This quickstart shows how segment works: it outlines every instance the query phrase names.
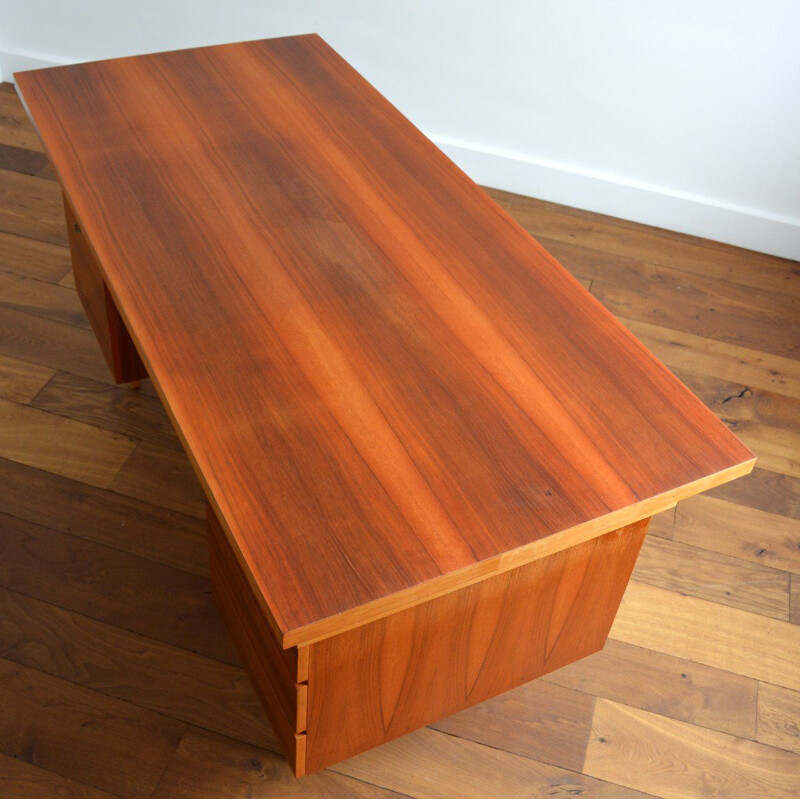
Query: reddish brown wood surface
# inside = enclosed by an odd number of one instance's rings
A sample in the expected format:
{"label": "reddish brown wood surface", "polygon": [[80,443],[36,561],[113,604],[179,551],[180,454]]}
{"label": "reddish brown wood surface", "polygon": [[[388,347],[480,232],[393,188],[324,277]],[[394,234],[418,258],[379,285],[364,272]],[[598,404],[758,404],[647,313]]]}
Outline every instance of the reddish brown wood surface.
{"label": "reddish brown wood surface", "polygon": [[230,540],[284,645],[310,642],[418,601],[538,556],[537,546],[568,531],[597,536],[749,470],[753,454],[504,212],[317,36],[304,36],[129,58],[22,73],[18,83],[67,196],[102,269],[108,286]]}
{"label": "reddish brown wood surface", "polygon": [[649,520],[644,520],[508,572],[310,646],[309,707],[306,766],[310,773],[480,702],[597,651],[603,647],[645,535]]}
{"label": "reddish brown wood surface", "polygon": [[106,286],[100,269],[65,196],[64,205],[68,237],[76,289],[116,383],[135,382],[147,377],[147,373],[115,304]]}

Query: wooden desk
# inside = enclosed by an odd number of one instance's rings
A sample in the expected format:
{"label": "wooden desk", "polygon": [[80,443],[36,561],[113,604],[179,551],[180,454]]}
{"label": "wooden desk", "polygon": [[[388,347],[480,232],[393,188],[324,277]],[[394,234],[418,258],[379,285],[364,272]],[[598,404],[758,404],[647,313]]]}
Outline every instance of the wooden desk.
{"label": "wooden desk", "polygon": [[684,498],[750,471],[755,458],[715,417],[545,251],[316,35],[180,51],[20,73],[17,81],[64,190],[76,285],[117,382],[151,376],[209,499],[210,560],[217,602],[297,775],[314,771],[574,661],[603,647],[650,518]]}

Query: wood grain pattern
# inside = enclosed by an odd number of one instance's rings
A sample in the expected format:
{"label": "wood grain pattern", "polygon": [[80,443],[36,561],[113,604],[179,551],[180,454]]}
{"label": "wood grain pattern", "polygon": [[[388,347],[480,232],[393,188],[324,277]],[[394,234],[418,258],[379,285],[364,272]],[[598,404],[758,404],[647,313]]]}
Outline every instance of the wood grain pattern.
{"label": "wood grain pattern", "polygon": [[800,290],[800,276],[791,261],[643,225],[636,225],[634,237],[629,232],[633,223],[558,205],[539,201],[533,206],[527,197],[489,190],[494,197],[505,196],[510,200],[507,206],[517,220],[534,235],[598,250],[607,255],[641,259],[649,263],[668,267],[692,274],[712,277],[722,284],[729,283],[758,290],[767,289],[773,292],[795,294]]}
{"label": "wood grain pattern", "polygon": [[121,796],[140,796],[153,791],[186,726],[179,722],[143,709],[133,704],[102,697],[91,691],[4,659],[0,659],[0,751],[7,756],[21,757],[43,768]]}
{"label": "wood grain pattern", "polygon": [[236,645],[241,659],[248,671],[266,710],[273,728],[296,775],[301,776],[305,773],[308,686],[300,672],[297,647],[283,650],[275,639],[269,623],[251,591],[222,529],[209,506],[208,517],[211,577],[215,600]]}
{"label": "wood grain pattern", "polygon": [[[769,618],[631,581],[612,630],[613,638],[643,647],[655,648],[678,657],[691,659],[717,668],[730,669],[740,674],[788,688],[800,689],[800,628],[790,623]],[[748,630],[746,647],[742,647],[742,633]]]}
{"label": "wood grain pattern", "polygon": [[54,245],[65,246],[67,242],[58,192],[58,187],[48,180],[38,177],[0,169],[0,231],[10,234],[32,238]]}
{"label": "wood grain pattern", "polygon": [[392,788],[408,796],[423,798],[434,797],[493,798],[564,797],[622,798],[647,796],[627,787],[594,778],[426,728],[387,744],[379,750],[369,751],[336,766],[333,771]]}
{"label": "wood grain pattern", "polygon": [[544,680],[600,698],[618,701],[630,706],[728,733],[744,738],[753,738],[756,727],[758,681],[727,670],[711,668],[688,659],[677,658],[660,652],[609,639],[603,650],[546,676]]}
{"label": "wood grain pattern", "polygon": [[0,262],[5,270],[24,276],[54,282],[64,279],[67,274],[71,274],[71,262],[69,250],[64,246],[59,246],[37,241],[26,237],[0,232]]}
{"label": "wood grain pattern", "polygon": [[800,789],[800,756],[775,748],[655,715],[605,700],[597,700],[584,769],[586,773],[605,780],[618,781],[634,788],[646,787],[659,795],[669,797],[795,797]]}
{"label": "wood grain pattern", "polygon": [[18,275],[8,271],[0,271],[0,302],[3,306],[20,310],[33,315],[42,316],[80,327],[88,326],[87,320],[80,303],[74,292],[58,285]]}
{"label": "wood grain pattern", "polygon": [[0,355],[0,397],[19,403],[26,403],[30,401],[40,392],[55,373],[54,371],[39,365]]}
{"label": "wood grain pattern", "polygon": [[[10,659],[57,678],[47,703],[67,702],[76,716],[58,716],[53,727],[37,727],[37,702],[24,706],[23,716],[38,733],[35,746],[13,758],[0,754],[0,794],[42,796],[91,794],[87,785],[30,764],[53,743],[67,755],[70,773],[87,775],[96,749],[107,755],[107,773],[129,774],[130,753],[106,750],[104,727],[93,724],[96,709],[116,716],[115,701],[124,700],[209,731],[189,730],[169,763],[161,793],[233,794],[350,796],[363,789],[336,781],[347,769],[379,782],[385,789],[421,796],[640,796],[637,792],[497,748],[518,745],[552,762],[562,744],[564,757],[576,760],[582,723],[581,703],[537,691],[535,683],[522,688],[531,725],[548,720],[548,737],[527,735],[518,724],[525,711],[515,704],[493,704],[487,713],[491,748],[452,733],[421,730],[315,776],[294,782],[281,757],[271,757],[259,748],[279,749],[254,696],[240,668],[190,652],[187,641],[165,643],[124,630],[106,602],[108,561],[84,558],[87,602],[79,612],[10,592],[16,600],[0,619]],[[662,310],[673,330],[697,333],[699,321],[715,318],[704,302],[730,306],[750,297],[751,310],[742,309],[748,337],[763,336],[755,347],[769,363],[774,344],[765,326],[749,325],[760,314],[768,324],[779,312],[788,325],[800,296],[796,263],[538,201],[490,191],[504,206],[529,219],[544,212],[541,240],[577,278],[624,282],[632,269],[653,282],[654,308],[665,298],[660,273],[687,280],[693,303]],[[208,575],[205,522],[152,504],[0,458],[0,493],[6,513],[198,575]],[[543,678],[594,697],[610,699],[669,717],[752,741],[756,738],[756,680],[737,673],[735,661],[716,668],[661,652],[609,639],[603,651]],[[686,515],[686,542],[754,564],[792,570],[795,520],[800,519],[800,480],[757,468],[747,477],[710,490],[719,504],[701,507],[705,497],[680,502],[677,514],[661,514],[651,522],[649,534],[669,537],[674,519],[680,539],[681,511]],[[111,386],[107,368],[91,332],[0,307],[0,347],[15,348],[16,358],[75,380],[59,384],[50,399],[67,416],[74,416],[85,401],[87,422],[146,438],[141,406],[114,402],[116,396],[153,397],[147,381],[136,394]],[[684,371],[680,352],[675,350],[674,371],[719,417],[757,422],[786,430],[796,427],[797,400],[743,381],[714,378],[716,355],[710,351],[708,374]],[[28,238],[0,234],[0,270],[70,287],[69,250]],[[791,736],[793,691],[761,683],[762,733]],[[137,558],[113,562],[114,575],[131,589],[131,602],[162,591],[163,573]],[[12,122],[33,141],[38,141],[9,84],[0,87],[16,106],[13,120],[0,108],[0,141]],[[34,558],[20,561],[23,570],[41,569],[43,581],[26,585],[38,592],[50,581],[64,584],[64,574],[46,568]],[[739,650],[751,648],[762,618],[754,612],[741,632]],[[587,221],[602,225],[603,236],[572,246]],[[702,737],[692,737],[688,745],[702,771],[707,746]],[[180,571],[170,574],[179,595],[198,592],[198,584],[184,583]],[[631,768],[651,795],[658,788],[636,761]],[[794,622],[800,622],[800,575],[793,575]],[[97,702],[75,705],[71,688],[77,683]],[[634,727],[641,748],[656,741],[648,726]],[[660,552],[662,574],[678,565],[666,549]],[[718,275],[714,297],[699,294],[707,278]],[[743,766],[753,768],[758,752],[742,752]],[[33,680],[18,689],[32,697],[40,685]],[[85,735],[72,738],[69,726],[77,718]],[[55,603],[71,603],[75,595],[51,593]],[[748,585],[730,586],[732,594],[753,595]],[[564,242],[546,235],[551,218]],[[561,720],[536,701],[548,697]],[[92,381],[79,376],[93,364],[97,374]],[[700,345],[715,341],[717,330],[713,325]],[[475,734],[471,716],[459,733]],[[361,784],[365,793],[385,791],[374,784]],[[86,617],[96,607],[107,622]],[[686,347],[685,360],[693,364],[696,350]],[[153,418],[152,442],[162,431]],[[8,554],[13,566],[23,550]],[[14,391],[14,377],[0,388]],[[224,645],[226,634],[220,625],[216,632]],[[731,338],[727,322],[718,331]],[[764,293],[763,285],[781,287]]]}
{"label": "wood grain pattern", "polygon": [[758,721],[756,737],[758,741],[800,754],[800,692],[763,683],[759,685],[758,704]]}
{"label": "wood grain pattern", "polygon": [[404,592],[417,602],[502,571],[540,555],[530,545],[586,525],[585,536],[599,536],[752,468],[752,455],[572,278],[317,36],[304,36],[131,58],[19,74],[19,85],[71,204],[102,269],[105,281],[181,435],[211,503],[285,645],[304,644],[395,611]]}
{"label": "wood grain pattern", "polygon": [[[3,508],[5,513],[63,533],[68,533],[201,576],[208,577],[208,557],[205,524],[201,520],[164,509],[156,505],[141,501],[0,458],[0,483],[4,488]],[[42,497],[48,497],[49,503],[42,503]]]}
{"label": "wood grain pattern", "polygon": [[77,537],[59,533],[0,513],[0,586],[167,643],[229,663],[237,663],[236,655],[212,602],[208,580]]}
{"label": "wood grain pattern", "polygon": [[71,254],[75,287],[116,383],[134,382],[147,377],[147,373],[123,320],[109,292],[100,269],[91,250],[84,232],[78,223],[68,200],[64,197],[64,204],[67,232]]}
{"label": "wood grain pattern", "polygon": [[733,345],[635,320],[623,319],[627,327],[668,366],[679,363],[684,371],[704,376],[710,374],[722,379],[742,381],[795,399],[800,398],[800,362],[794,359],[772,355],[737,345]]}
{"label": "wood grain pattern", "polygon": [[56,773],[40,768],[20,759],[0,755],[0,796],[19,798],[63,797],[68,798],[111,798],[116,796],[102,791],[95,787],[72,780]]}
{"label": "wood grain pattern", "polygon": [[486,702],[464,710],[431,725],[433,729],[570,770],[581,771],[594,708],[594,698],[588,694],[540,681],[534,681]]}
{"label": "wood grain pattern", "polygon": [[[36,408],[73,419],[134,438],[172,447],[181,452],[180,443],[158,399],[142,391],[129,391],[128,387],[116,387],[65,373],[54,374],[46,370],[51,378],[30,404]],[[0,355],[0,371],[5,360]]]}
{"label": "wood grain pattern", "polygon": [[265,719],[261,705],[243,669],[123,629],[12,591],[0,589],[0,656],[107,696],[130,702],[173,719],[278,752],[280,746]]}
{"label": "wood grain pattern", "polygon": [[367,625],[313,644],[309,655],[307,771],[314,771],[496,695],[602,648],[645,534],[646,520]]}
{"label": "wood grain pattern", "polygon": [[800,520],[710,496],[700,496],[683,501],[676,509],[675,522],[671,535],[674,540],[688,543],[713,551],[726,554],[751,563],[762,564],[778,569],[800,574]]}
{"label": "wood grain pattern", "polygon": [[681,543],[651,536],[644,544],[634,572],[634,580],[734,607],[754,612],[778,619],[788,620],[790,609],[790,573],[757,564],[746,563],[740,559]]}
{"label": "wood grain pattern", "polygon": [[139,443],[109,485],[115,491],[150,502],[175,511],[200,518],[205,518],[205,499],[203,491],[194,474],[191,466],[183,453],[163,441],[156,444],[144,440]]}
{"label": "wood grain pattern", "polygon": [[0,306],[0,353],[12,357],[89,378],[100,382],[113,383],[106,364],[98,348],[96,338],[91,330],[76,327]]}
{"label": "wood grain pattern", "polygon": [[0,399],[0,456],[31,466],[43,469],[99,487],[108,487],[136,446],[136,442],[129,438],[19,404]]}
{"label": "wood grain pattern", "polygon": [[161,779],[154,796],[167,798],[180,797],[279,797],[283,798],[306,797],[341,797],[356,798],[405,797],[390,790],[332,772],[309,776],[300,781],[295,780],[284,759],[272,753],[236,741],[193,729],[183,736],[176,754]]}
{"label": "wood grain pattern", "polygon": [[792,519],[800,519],[800,479],[795,478],[755,468],[747,477],[740,481],[719,486],[709,491],[709,496],[727,500],[750,508],[764,511]]}

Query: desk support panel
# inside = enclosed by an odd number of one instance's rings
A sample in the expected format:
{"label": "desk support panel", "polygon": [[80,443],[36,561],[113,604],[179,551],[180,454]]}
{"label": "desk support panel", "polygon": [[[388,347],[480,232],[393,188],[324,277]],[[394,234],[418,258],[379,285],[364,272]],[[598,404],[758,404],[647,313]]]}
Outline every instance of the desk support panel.
{"label": "desk support panel", "polygon": [[110,293],[92,251],[67,199],[64,197],[65,215],[76,289],[115,381],[119,383],[134,383],[147,377],[147,372]]}
{"label": "desk support panel", "polygon": [[[308,646],[307,686],[286,671],[286,659],[297,659],[296,648],[281,652],[215,517],[209,508],[213,583],[219,607],[296,775],[314,772],[509,690],[602,649],[625,590],[650,520],[646,519],[562,551]],[[298,724],[296,699],[302,699],[302,724]]]}

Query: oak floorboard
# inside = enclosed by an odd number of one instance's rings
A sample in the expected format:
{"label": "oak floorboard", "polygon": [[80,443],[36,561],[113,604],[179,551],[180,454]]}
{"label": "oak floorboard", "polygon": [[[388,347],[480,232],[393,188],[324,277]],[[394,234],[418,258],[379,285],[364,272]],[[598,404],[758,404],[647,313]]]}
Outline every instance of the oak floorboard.
{"label": "oak floorboard", "polygon": [[58,185],[52,181],[36,176],[28,175],[8,170],[0,169],[0,231],[63,246],[67,244],[66,226],[64,220],[62,198]]}
{"label": "oak floorboard", "polygon": [[795,797],[800,790],[800,757],[777,748],[703,728],[606,700],[597,700],[584,768],[586,773],[607,781],[624,781],[627,785],[648,790],[666,797]]}
{"label": "oak floorboard", "polygon": [[[758,267],[791,275],[800,273],[795,262],[779,257],[743,248],[738,246],[607,215],[510,192],[494,189],[485,189],[489,194],[505,207],[511,208],[520,204],[529,210],[544,209],[571,218],[577,218],[612,225],[620,231],[627,231],[677,242],[682,245],[692,245],[706,248],[717,252],[718,257],[725,258],[730,262],[740,264],[745,271]],[[691,261],[685,266],[688,270],[691,266]],[[701,265],[702,273],[706,265]],[[796,288],[800,292],[800,283]]]}
{"label": "oak floorboard", "polygon": [[13,272],[3,270],[0,261],[0,303],[5,307],[75,326],[89,329],[89,323],[76,292],[60,285],[18,275]]}
{"label": "oak floorboard", "polygon": [[584,796],[598,798],[642,797],[641,793],[614,783],[597,779],[490,747],[428,728],[424,728],[329,768],[334,772],[347,775],[415,797],[511,798]]}
{"label": "oak floorboard", "polygon": [[4,659],[0,661],[0,753],[17,758],[71,779],[117,795],[140,797],[148,795],[154,790],[186,727],[184,724],[126,702],[119,701]]}
{"label": "oak floorboard", "polygon": [[20,276],[58,284],[72,274],[69,248],[0,231],[0,268]]}
{"label": "oak floorboard", "polygon": [[113,490],[181,513],[205,519],[205,496],[186,455],[173,447],[141,441],[109,486]]}
{"label": "oak floorboard", "polygon": [[163,407],[157,398],[139,390],[132,391],[128,386],[114,386],[67,373],[55,373],[49,382],[31,403],[33,407],[140,440],[145,440],[181,451],[181,444]]}
{"label": "oak floorboard", "polygon": [[760,468],[800,479],[800,432],[796,430],[784,430],[754,422],[730,420],[724,420],[729,428],[756,454]]}
{"label": "oak floorboard", "polygon": [[[7,796],[211,795],[222,796],[398,796],[642,796],[636,791],[586,775],[577,758],[587,739],[582,710],[597,701],[595,720],[623,735],[614,742],[592,740],[586,767],[650,794],[776,795],[787,789],[784,768],[798,752],[798,691],[752,677],[792,683],[789,657],[800,629],[800,479],[797,475],[800,368],[794,353],[800,273],[796,262],[489,189],[579,281],[621,315],[713,412],[755,446],[761,459],[752,474],[684,502],[653,520],[638,574],[662,585],[632,584],[619,633],[626,641],[610,638],[604,650],[506,696],[437,724],[454,732],[423,730],[307,779],[293,780],[253,702],[251,690],[207,599],[208,555],[196,484],[148,381],[135,393],[114,386],[93,334],[80,324],[55,175],[11,85],[0,87],[0,398],[145,442],[114,491],[0,457],[0,642],[0,794]],[[748,579],[775,575],[790,571],[789,622],[769,618],[780,604],[774,581],[764,597]],[[98,470],[89,453],[79,468]],[[548,759],[576,766],[571,770],[545,763]]]}
{"label": "oak floorboard", "polygon": [[[643,292],[634,294],[636,302],[627,305],[652,316],[652,322],[696,333],[706,328],[714,338],[750,337],[763,326],[764,331],[791,312],[800,294],[800,280],[794,292],[775,292],[762,287],[745,286],[729,281],[721,281],[707,274],[668,267],[638,258],[630,258],[544,237],[537,239],[555,258],[577,278],[623,291],[630,285]],[[731,316],[735,313],[741,315],[746,326],[753,322],[753,330],[738,331]],[[684,307],[665,306],[666,296],[670,296],[673,303]],[[646,303],[651,291],[658,302]],[[770,353],[774,342],[768,342]],[[667,320],[674,320],[675,324],[667,324]],[[712,321],[721,327],[709,325]],[[790,323],[792,331],[797,325]],[[620,312],[623,317],[632,315]],[[786,348],[777,342],[779,348]]]}
{"label": "oak floorboard", "polygon": [[493,699],[467,709],[431,725],[433,729],[570,770],[581,771],[594,705],[594,698],[590,695],[538,680],[505,693]]}
{"label": "oak floorboard", "polygon": [[[591,292],[615,315],[688,333],[793,359],[800,356],[800,325],[789,315],[789,298],[773,293],[766,297],[757,295],[752,289],[677,272],[660,269],[653,277],[631,272],[616,279],[600,277],[592,281]],[[765,308],[755,306],[758,299],[763,301]]]}
{"label": "oak floorboard", "polygon": [[94,334],[91,330],[74,326],[0,306],[0,353],[12,357],[101,382],[114,384],[113,380]]}
{"label": "oak floorboard", "polygon": [[117,699],[127,701],[174,719],[280,753],[280,748],[253,688],[243,669],[123,629],[0,587],[0,657],[4,658]]}
{"label": "oak floorboard", "polygon": [[728,500],[741,505],[794,519],[800,521],[800,479],[773,472],[756,467],[750,474],[739,480],[708,490],[706,496]]}
{"label": "oak floorboard", "polygon": [[631,706],[745,738],[755,738],[758,681],[732,672],[703,665],[688,659],[678,658],[609,638],[603,650],[545,676],[542,680],[580,691],[590,696],[623,702]]}
{"label": "oak floorboard", "polygon": [[673,372],[713,411],[724,421],[741,422],[752,422],[786,431],[796,431],[800,418],[800,400],[765,390],[757,386],[751,386],[739,381],[729,381],[717,378],[711,375],[702,375],[686,372],[679,368],[674,368]]}
{"label": "oak floorboard", "polygon": [[24,114],[20,115],[21,103],[15,94],[13,98],[4,96],[0,101],[0,143],[9,146],[22,148],[34,153],[42,153],[43,149],[40,141],[30,122]]}
{"label": "oak floorboard", "polygon": [[76,288],[74,273],[70,270],[59,282],[58,280],[59,285],[75,290]]}
{"label": "oak floorboard", "polygon": [[17,146],[4,143],[0,140],[0,169],[18,172],[31,175],[40,175],[41,171],[49,164],[48,159],[43,153]]}
{"label": "oak floorboard", "polygon": [[64,533],[73,535],[207,578],[209,572],[207,534],[204,521],[142,501],[0,458],[0,483],[5,489],[3,511],[12,516]]}
{"label": "oak floorboard", "polygon": [[212,601],[209,580],[70,535],[64,534],[0,513],[0,587],[5,588],[178,647],[229,663],[239,664],[235,652]]}
{"label": "oak floorboard", "polygon": [[533,235],[575,244],[628,258],[639,258],[650,262],[760,289],[766,288],[777,293],[798,292],[800,273],[791,261],[734,248],[727,252],[680,238],[673,238],[646,226],[631,230],[610,222],[583,218],[544,206],[534,201],[511,202],[508,211],[523,227]]}
{"label": "oak floorboard", "polygon": [[136,440],[24,405],[0,399],[0,456],[30,466],[42,469],[92,485],[107,488],[133,452],[137,444]]}
{"label": "oak floorboard", "polygon": [[670,506],[670,498],[750,471],[753,455],[605,310],[317,35],[308,35],[27,72],[18,77],[25,101],[132,337],[158,385],[216,513],[283,643],[302,644],[382,614],[413,598],[421,600],[511,565],[510,550],[521,560],[533,558],[539,539],[561,540],[563,531],[600,532]]}
{"label": "oak floorboard", "polygon": [[179,797],[265,797],[298,798],[308,797],[387,798],[404,796],[393,791],[331,771],[323,771],[297,780],[282,755],[239,741],[203,731],[191,729],[184,734],[173,758],[168,765],[153,796],[166,798]]}
{"label": "oak floorboard", "polygon": [[641,550],[633,575],[634,580],[752,612],[777,619],[788,620],[790,608],[790,573],[753,563],[678,541],[648,536]]}
{"label": "oak floorboard", "polygon": [[687,372],[703,375],[712,375],[718,378],[734,381],[740,381],[797,399],[800,398],[800,361],[755,350],[684,332],[626,318],[620,319],[667,367],[678,366]]}
{"label": "oak floorboard", "polygon": [[779,570],[800,574],[800,520],[735,503],[708,495],[700,495],[679,503],[676,509],[673,526],[669,535],[673,540],[733,557],[744,562],[763,565]]}
{"label": "oak floorboard", "polygon": [[0,754],[0,797],[27,798],[109,798],[117,796],[100,790],[93,786],[87,785],[34,765],[20,759]]}
{"label": "oak floorboard", "polygon": [[649,585],[631,580],[610,633],[612,638],[743,675],[788,688],[800,689],[800,627],[793,624]]}
{"label": "oak floorboard", "polygon": [[23,404],[29,403],[40,392],[55,373],[51,369],[0,354],[0,398]]}
{"label": "oak floorboard", "polygon": [[800,754],[800,692],[763,683],[759,685],[758,700],[758,719],[756,739],[760,742]]}

